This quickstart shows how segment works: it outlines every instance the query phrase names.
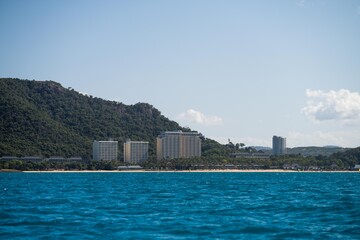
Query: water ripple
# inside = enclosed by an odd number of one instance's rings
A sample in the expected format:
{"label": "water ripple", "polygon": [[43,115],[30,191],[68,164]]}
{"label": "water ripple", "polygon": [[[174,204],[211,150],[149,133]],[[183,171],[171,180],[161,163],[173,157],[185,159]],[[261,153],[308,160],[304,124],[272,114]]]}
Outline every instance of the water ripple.
{"label": "water ripple", "polygon": [[360,213],[358,209],[360,202],[360,174],[354,173],[105,173],[22,173],[18,174],[0,173],[0,239],[78,238],[87,239],[199,239],[237,239],[241,238],[260,239],[337,239],[360,239]]}

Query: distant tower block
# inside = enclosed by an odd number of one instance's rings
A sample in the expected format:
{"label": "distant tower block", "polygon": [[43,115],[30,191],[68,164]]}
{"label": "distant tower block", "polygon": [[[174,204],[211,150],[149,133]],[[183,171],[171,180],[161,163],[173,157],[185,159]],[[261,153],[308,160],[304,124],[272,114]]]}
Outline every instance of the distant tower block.
{"label": "distant tower block", "polygon": [[285,138],[278,136],[273,136],[272,142],[273,154],[273,155],[277,156],[278,155],[282,155],[287,153],[286,150],[286,138]]}

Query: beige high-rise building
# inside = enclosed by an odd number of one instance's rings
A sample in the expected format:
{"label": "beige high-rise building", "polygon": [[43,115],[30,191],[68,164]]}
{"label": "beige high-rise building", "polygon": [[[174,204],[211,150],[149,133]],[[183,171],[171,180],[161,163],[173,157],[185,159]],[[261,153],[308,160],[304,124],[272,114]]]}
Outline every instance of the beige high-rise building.
{"label": "beige high-rise building", "polygon": [[93,159],[96,160],[107,160],[105,161],[117,160],[118,158],[118,141],[96,141],[96,139],[93,143]]}
{"label": "beige high-rise building", "polygon": [[157,146],[157,160],[166,159],[186,158],[197,157],[201,157],[201,140],[198,133],[196,132],[169,131],[167,131],[160,134],[157,138],[156,146]]}
{"label": "beige high-rise building", "polygon": [[148,147],[149,143],[148,142],[136,141],[132,141],[128,139],[124,144],[124,162],[126,162],[132,164],[137,164],[146,161],[148,158]]}

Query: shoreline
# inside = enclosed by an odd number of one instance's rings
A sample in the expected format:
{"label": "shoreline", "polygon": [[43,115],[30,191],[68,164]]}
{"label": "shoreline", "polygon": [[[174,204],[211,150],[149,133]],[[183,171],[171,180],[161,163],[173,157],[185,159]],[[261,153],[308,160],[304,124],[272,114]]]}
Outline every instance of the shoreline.
{"label": "shoreline", "polygon": [[[62,170],[37,171],[20,171],[18,172],[31,173],[355,173],[359,173],[360,171],[302,171],[292,170],[274,169],[252,170],[250,170],[226,169],[228,170],[68,170],[70,171]],[[6,171],[0,171],[1,172],[8,172]]]}

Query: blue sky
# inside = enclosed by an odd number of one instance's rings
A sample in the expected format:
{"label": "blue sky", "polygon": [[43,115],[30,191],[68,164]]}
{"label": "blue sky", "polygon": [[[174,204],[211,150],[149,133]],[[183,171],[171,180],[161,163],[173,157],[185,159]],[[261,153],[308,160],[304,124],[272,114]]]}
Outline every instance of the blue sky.
{"label": "blue sky", "polygon": [[223,143],[229,139],[233,142],[242,142],[248,145],[271,146],[272,135],[286,136],[288,147],[336,145],[347,147],[360,146],[360,0],[266,1],[114,1],[46,0],[40,1],[0,0],[0,77],[16,77],[25,79],[52,80],[83,93],[128,104],[147,102],[160,110],[167,117]]}

